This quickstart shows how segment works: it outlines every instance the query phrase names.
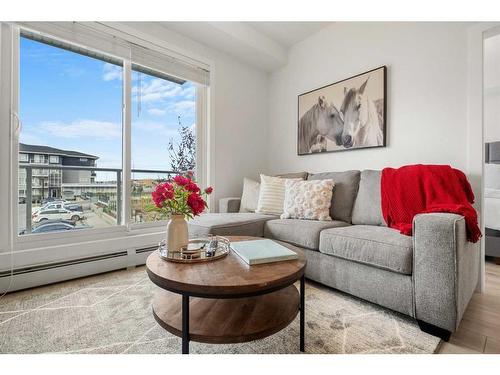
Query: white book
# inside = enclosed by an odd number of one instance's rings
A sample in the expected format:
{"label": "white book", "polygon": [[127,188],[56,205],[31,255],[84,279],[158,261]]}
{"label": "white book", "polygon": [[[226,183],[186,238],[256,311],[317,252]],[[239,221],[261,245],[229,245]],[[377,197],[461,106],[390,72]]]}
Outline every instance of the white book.
{"label": "white book", "polygon": [[251,265],[298,259],[297,253],[274,241],[267,239],[263,239],[261,240],[255,240],[235,242],[231,242],[231,247],[235,253],[243,259],[247,264]]}

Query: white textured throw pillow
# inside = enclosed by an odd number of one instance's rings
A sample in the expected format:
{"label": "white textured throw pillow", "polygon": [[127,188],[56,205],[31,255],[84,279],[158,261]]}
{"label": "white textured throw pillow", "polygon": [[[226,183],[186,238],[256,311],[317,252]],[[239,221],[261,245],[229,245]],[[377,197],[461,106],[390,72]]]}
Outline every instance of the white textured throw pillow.
{"label": "white textured throw pillow", "polygon": [[285,182],[285,192],[284,211],[280,219],[302,219],[328,221],[332,220],[329,214],[334,185],[334,181],[330,179],[322,180],[293,181],[289,180]]}
{"label": "white textured throw pillow", "polygon": [[257,208],[259,197],[260,187],[260,183],[251,179],[244,178],[243,191],[241,199],[240,208],[239,212],[255,212]]}
{"label": "white textured throw pillow", "polygon": [[285,183],[290,180],[296,181],[300,181],[303,179],[288,179],[277,177],[268,176],[261,174],[261,180],[259,198],[256,213],[280,215],[283,213],[285,194]]}

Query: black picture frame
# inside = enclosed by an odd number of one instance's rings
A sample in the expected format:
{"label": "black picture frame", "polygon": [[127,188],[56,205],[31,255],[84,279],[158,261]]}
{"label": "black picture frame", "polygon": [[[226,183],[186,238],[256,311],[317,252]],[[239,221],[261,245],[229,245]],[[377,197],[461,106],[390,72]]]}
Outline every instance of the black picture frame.
{"label": "black picture frame", "polygon": [[[387,66],[384,65],[358,74],[312,90],[299,94],[297,98],[297,155],[299,156],[323,154],[324,153],[338,152],[359,150],[375,148],[382,148],[387,146]],[[347,83],[351,80],[358,79],[363,76],[369,77],[369,75],[381,70],[382,78],[382,83],[383,87],[378,89],[383,93],[383,97],[376,100],[382,99],[383,103],[381,107],[382,115],[379,120],[382,134],[382,143],[375,145],[371,145],[351,147],[337,146],[339,148],[328,150],[323,150],[316,152],[304,152],[304,149],[308,146],[301,145],[301,133],[300,124],[301,118],[300,114],[301,110],[301,98],[308,96],[319,96],[321,91],[327,91],[324,89],[340,86],[347,87],[346,82]],[[338,110],[340,113],[340,104],[337,102]]]}

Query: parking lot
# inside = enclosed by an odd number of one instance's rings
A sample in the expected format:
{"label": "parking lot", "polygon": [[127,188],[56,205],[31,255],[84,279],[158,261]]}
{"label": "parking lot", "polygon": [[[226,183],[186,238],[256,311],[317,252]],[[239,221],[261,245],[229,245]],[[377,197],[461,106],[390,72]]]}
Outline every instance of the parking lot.
{"label": "parking lot", "polygon": [[[94,204],[87,201],[78,201],[74,203],[81,204],[83,209],[84,215],[84,219],[76,223],[77,226],[83,226],[85,225],[94,228],[101,228],[116,225],[116,219],[109,215],[103,212],[102,208],[99,207]],[[18,204],[18,234],[26,228],[26,204]],[[33,204],[32,208],[32,212],[34,212],[40,208],[40,205]],[[37,223],[32,223],[35,225]]]}

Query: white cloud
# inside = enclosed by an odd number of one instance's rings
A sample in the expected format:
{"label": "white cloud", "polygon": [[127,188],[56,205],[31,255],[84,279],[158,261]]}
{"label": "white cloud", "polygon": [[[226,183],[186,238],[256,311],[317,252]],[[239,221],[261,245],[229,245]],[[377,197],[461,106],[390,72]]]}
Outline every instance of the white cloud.
{"label": "white cloud", "polygon": [[165,99],[172,98],[180,95],[183,91],[182,87],[176,84],[160,79],[153,79],[148,83],[143,83],[140,87],[136,85],[132,87],[132,92],[134,96],[134,100],[138,100],[139,95],[142,102],[150,102],[161,101]]}
{"label": "white cloud", "polygon": [[148,113],[152,115],[159,116],[165,115],[166,111],[167,110],[156,108],[151,108],[147,110]]}
{"label": "white cloud", "polygon": [[172,137],[176,136],[178,134],[176,129],[169,128],[166,124],[161,123],[157,122],[145,121],[137,121],[132,124],[132,132],[149,132],[154,133],[155,136]]}
{"label": "white cloud", "polygon": [[192,84],[190,84],[190,85],[184,88],[181,95],[185,98],[188,99],[194,99],[196,93],[195,88],[196,87]]}
{"label": "white cloud", "polygon": [[31,129],[28,131],[21,131],[20,134],[20,142],[22,143],[36,145],[40,145],[44,144],[44,141],[38,136],[34,134],[32,134],[32,130]]}
{"label": "white cloud", "polygon": [[122,80],[123,74],[122,68],[119,66],[108,63],[103,64],[103,74],[102,78],[104,81],[121,80]]}
{"label": "white cloud", "polygon": [[171,104],[170,109],[173,112],[179,115],[188,114],[190,114],[195,111],[195,108],[196,102],[191,100],[181,100],[183,101],[178,101]]}
{"label": "white cloud", "polygon": [[117,123],[82,119],[67,123],[63,122],[41,122],[41,129],[50,136],[61,138],[77,138],[90,137],[96,139],[118,139],[122,137],[121,128],[121,124]]}

